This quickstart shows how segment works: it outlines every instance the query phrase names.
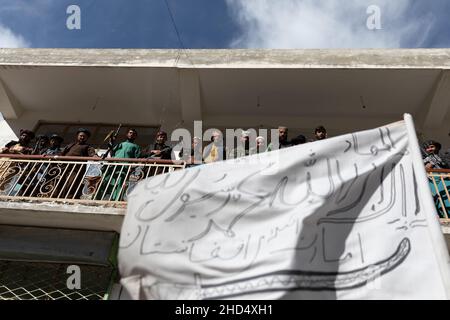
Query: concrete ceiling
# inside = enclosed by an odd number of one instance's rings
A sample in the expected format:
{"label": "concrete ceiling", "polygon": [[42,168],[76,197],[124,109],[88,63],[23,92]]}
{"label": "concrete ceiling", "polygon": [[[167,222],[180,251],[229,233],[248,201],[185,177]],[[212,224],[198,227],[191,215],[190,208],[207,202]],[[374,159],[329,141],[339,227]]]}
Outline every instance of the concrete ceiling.
{"label": "concrete ceiling", "polygon": [[[204,69],[195,71],[199,77],[202,114],[206,116],[347,116],[358,117],[375,116],[380,117],[401,115],[405,112],[417,113],[438,81],[440,72],[436,70],[363,70],[260,69]],[[162,109],[166,109],[167,114],[180,113],[180,94],[178,70],[171,68],[133,68],[27,67],[24,68],[1,70],[1,80],[23,109],[27,111],[46,111],[58,109],[81,109],[85,110],[100,109],[104,112],[119,112],[145,109],[147,118],[160,118]]]}
{"label": "concrete ceiling", "polygon": [[367,128],[400,119],[405,111],[414,115],[419,129],[440,130],[439,135],[447,135],[450,103],[450,50],[198,50],[190,50],[184,53],[176,50],[86,50],[34,49],[12,50],[0,49],[0,110],[5,117],[20,126],[32,127],[36,120],[94,122],[121,122],[154,125],[165,123],[167,131],[201,119],[208,125],[220,127],[253,126],[275,126],[280,123],[297,128],[310,128],[320,122],[339,132],[348,131],[349,125],[356,129]]}
{"label": "concrete ceiling", "polygon": [[168,112],[179,111],[172,109],[178,107],[178,78],[176,69],[139,68],[97,68],[61,67],[24,67],[13,69],[3,69],[0,74],[3,82],[19,103],[24,110],[35,111],[53,110],[60,108],[68,109],[89,108],[96,106],[110,112],[118,112],[123,108],[130,110],[145,108],[149,117],[159,117],[159,111],[162,107],[173,108]]}
{"label": "concrete ceiling", "polygon": [[200,70],[200,77],[203,101],[203,110],[206,115],[240,115],[289,116],[341,116],[363,117],[370,116],[400,116],[405,112],[416,113],[423,104],[438,79],[440,72],[436,70],[366,70],[276,69],[263,70],[257,69],[227,70],[219,69],[211,70]]}

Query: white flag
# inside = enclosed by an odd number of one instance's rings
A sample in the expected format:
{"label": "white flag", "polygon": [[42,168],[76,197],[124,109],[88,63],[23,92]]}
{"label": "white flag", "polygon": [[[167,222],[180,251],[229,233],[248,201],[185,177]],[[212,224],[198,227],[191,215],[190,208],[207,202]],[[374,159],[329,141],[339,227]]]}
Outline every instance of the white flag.
{"label": "white flag", "polygon": [[205,165],[154,177],[141,182],[128,198],[128,210],[120,238],[119,263],[122,284],[133,299],[446,299],[450,298],[449,257],[430,191],[411,117],[405,114],[405,120],[375,129],[346,135],[253,156]]}

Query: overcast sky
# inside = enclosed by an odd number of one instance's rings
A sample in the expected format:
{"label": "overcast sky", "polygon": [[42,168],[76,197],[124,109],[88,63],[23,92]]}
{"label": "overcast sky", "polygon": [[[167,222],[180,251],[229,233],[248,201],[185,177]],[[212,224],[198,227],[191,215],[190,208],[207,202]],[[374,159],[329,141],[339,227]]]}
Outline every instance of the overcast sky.
{"label": "overcast sky", "polygon": [[[450,47],[450,0],[417,1],[411,0],[133,0],[0,0],[0,47],[54,47],[101,48],[217,48],[384,48]],[[66,23],[68,16],[66,9],[73,3],[81,8],[81,30],[68,30]],[[375,23],[373,10],[367,13],[368,8],[380,8],[380,24],[372,30],[367,27],[367,20]],[[167,8],[168,3],[173,14],[174,24]]]}

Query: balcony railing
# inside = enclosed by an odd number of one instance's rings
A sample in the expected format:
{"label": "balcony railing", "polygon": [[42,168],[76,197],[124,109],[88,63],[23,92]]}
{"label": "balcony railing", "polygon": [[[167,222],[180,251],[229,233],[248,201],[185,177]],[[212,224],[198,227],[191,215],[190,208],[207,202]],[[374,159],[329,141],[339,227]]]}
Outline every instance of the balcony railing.
{"label": "balcony railing", "polygon": [[439,216],[443,222],[450,223],[450,170],[444,169],[434,170],[428,170],[427,173],[429,180],[429,182],[433,197]]}
{"label": "balcony railing", "polygon": [[0,159],[0,199],[10,199],[49,200],[71,202],[100,202],[104,204],[125,205],[127,195],[139,181],[149,177],[185,168],[185,162],[176,163],[166,160],[142,159],[109,159],[103,160],[94,158],[78,157],[62,157],[54,156],[50,157],[13,155],[2,155]]}
{"label": "balcony railing", "polygon": [[[124,206],[129,193],[139,181],[149,177],[182,169],[186,166],[186,162],[175,162],[167,160],[141,159],[101,159],[82,157],[62,157],[54,156],[50,157],[13,155],[0,155],[0,199],[4,200],[25,199],[30,200],[99,203],[106,205]],[[439,216],[443,222],[450,223],[450,170],[431,170],[427,172],[433,197]]]}

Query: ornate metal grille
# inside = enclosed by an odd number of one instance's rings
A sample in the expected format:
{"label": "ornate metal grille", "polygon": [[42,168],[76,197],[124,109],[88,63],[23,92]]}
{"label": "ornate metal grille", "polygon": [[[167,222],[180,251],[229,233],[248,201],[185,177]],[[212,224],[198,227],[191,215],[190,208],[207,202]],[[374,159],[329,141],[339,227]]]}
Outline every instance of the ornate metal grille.
{"label": "ornate metal grille", "polygon": [[170,161],[158,160],[134,160],[118,159],[103,161],[95,161],[91,158],[67,158],[62,161],[60,157],[45,158],[38,156],[14,156],[0,158],[0,198],[28,199],[43,200],[47,199],[97,201],[119,203],[125,203],[127,195],[140,180],[153,176],[185,168],[185,163],[175,164]]}

